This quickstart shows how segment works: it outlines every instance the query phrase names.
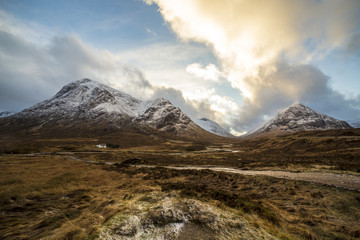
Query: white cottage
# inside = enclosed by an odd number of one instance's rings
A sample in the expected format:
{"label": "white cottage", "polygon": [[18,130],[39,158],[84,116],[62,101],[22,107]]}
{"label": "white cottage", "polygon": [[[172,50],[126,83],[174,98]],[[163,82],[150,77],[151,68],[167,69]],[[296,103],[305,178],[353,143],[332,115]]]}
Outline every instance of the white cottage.
{"label": "white cottage", "polygon": [[95,146],[98,148],[106,148],[107,147],[106,144],[99,144]]}

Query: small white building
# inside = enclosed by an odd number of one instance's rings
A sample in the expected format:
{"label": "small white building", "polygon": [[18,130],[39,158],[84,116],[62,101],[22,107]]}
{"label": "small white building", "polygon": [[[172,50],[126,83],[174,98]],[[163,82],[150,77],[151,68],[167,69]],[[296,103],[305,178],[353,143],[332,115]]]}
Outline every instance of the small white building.
{"label": "small white building", "polygon": [[98,148],[107,148],[106,144],[99,144],[95,146]]}

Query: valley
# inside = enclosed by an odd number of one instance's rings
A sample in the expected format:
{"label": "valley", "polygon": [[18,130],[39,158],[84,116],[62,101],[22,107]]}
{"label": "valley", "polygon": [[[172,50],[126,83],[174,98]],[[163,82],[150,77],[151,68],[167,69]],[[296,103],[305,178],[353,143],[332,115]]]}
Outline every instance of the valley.
{"label": "valley", "polygon": [[360,240],[360,0],[206,0],[128,0],[88,1],[0,0],[0,240]]}
{"label": "valley", "polygon": [[[360,216],[360,204],[359,179],[360,133],[359,129],[303,132],[274,138],[234,139],[225,138],[211,142],[202,141],[172,140],[160,137],[143,136],[127,133],[115,139],[110,136],[100,138],[45,138],[34,137],[30,140],[0,140],[3,147],[0,157],[0,164],[5,173],[1,177],[0,235],[5,239],[148,239],[185,239],[190,236],[194,239],[355,239],[360,236],[357,220]],[[323,178],[316,182],[312,179],[296,178],[297,174],[314,174]],[[98,149],[95,144],[111,142],[120,148]],[[255,172],[292,174],[293,180],[285,176],[275,176],[267,174],[250,174]],[[327,176],[340,179],[343,185],[335,185]]]}
{"label": "valley", "polygon": [[200,239],[360,239],[360,229],[357,222],[360,217],[360,129],[351,127],[347,123],[317,112],[301,104],[294,104],[279,113],[256,131],[241,137],[235,137],[214,121],[204,118],[194,121],[169,101],[163,98],[143,101],[90,79],[83,79],[66,84],[55,96],[20,112],[0,118],[0,218],[0,238],[8,240],[33,239]]}

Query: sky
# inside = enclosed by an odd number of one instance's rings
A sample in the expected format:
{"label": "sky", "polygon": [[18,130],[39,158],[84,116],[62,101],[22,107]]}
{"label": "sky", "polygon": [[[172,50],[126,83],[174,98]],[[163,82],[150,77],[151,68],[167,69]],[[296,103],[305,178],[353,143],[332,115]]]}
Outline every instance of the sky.
{"label": "sky", "polygon": [[343,120],[360,121],[360,14],[360,1],[356,0],[202,0],[65,0],[61,1],[39,0],[0,0],[0,111],[17,112],[53,96],[62,86],[78,79],[89,78],[98,81],[143,100],[159,97],[167,98],[193,119],[205,117],[212,119],[235,135],[243,134],[257,127],[291,104],[300,102],[318,111]]}

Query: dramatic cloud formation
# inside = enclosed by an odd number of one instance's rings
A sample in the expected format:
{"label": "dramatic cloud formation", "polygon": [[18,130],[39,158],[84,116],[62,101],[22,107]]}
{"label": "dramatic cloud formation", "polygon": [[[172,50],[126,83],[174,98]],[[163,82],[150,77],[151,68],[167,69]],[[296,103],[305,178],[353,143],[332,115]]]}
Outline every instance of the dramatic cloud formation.
{"label": "dramatic cloud formation", "polygon": [[[205,43],[212,47],[221,64],[222,73],[232,86],[240,91],[244,99],[243,105],[239,113],[241,118],[237,120],[238,124],[249,127],[260,121],[266,115],[295,101],[310,102],[311,106],[318,105],[317,101],[326,102],[332,108],[339,108],[340,104],[347,109],[347,116],[355,113],[359,116],[359,104],[352,101],[347,101],[339,94],[329,87],[328,78],[318,69],[311,65],[312,61],[319,59],[335,49],[342,48],[352,49],[357,48],[360,17],[358,13],[360,6],[360,1],[354,0],[345,1],[329,0],[324,1],[310,0],[296,0],[292,1],[282,0],[269,1],[265,0],[254,1],[236,0],[211,1],[205,0],[144,0],[149,4],[156,3],[166,22],[170,23],[170,27],[181,39]],[[333,98],[337,100],[327,102]]]}

